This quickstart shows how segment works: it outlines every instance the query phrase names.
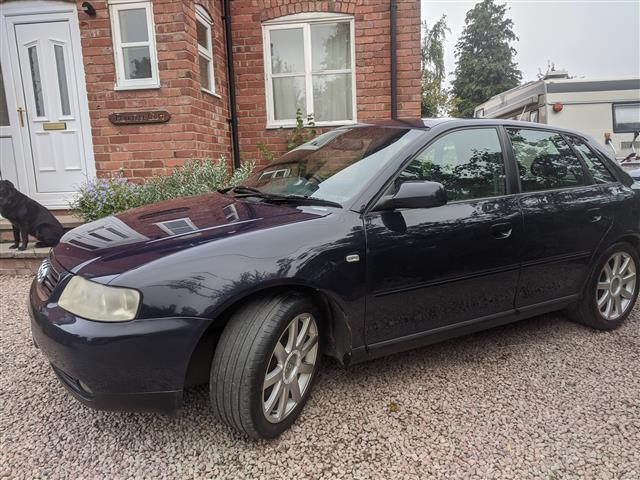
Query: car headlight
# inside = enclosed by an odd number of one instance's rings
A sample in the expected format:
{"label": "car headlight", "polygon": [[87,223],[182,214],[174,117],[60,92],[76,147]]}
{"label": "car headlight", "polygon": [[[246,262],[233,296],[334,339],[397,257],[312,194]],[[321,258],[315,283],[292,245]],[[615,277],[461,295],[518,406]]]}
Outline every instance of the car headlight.
{"label": "car headlight", "polygon": [[80,276],[74,276],[66,285],[58,301],[59,306],[73,314],[90,320],[110,322],[128,321],[134,319],[140,302],[140,293],[132,289],[108,286],[87,280]]}

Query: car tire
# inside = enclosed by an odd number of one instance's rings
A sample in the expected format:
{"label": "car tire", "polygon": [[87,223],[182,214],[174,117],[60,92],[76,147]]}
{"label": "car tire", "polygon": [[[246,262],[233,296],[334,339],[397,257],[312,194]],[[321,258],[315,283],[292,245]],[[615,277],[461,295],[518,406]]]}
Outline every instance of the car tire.
{"label": "car tire", "polygon": [[632,311],[634,305],[638,295],[639,282],[637,276],[640,263],[637,250],[627,242],[620,242],[611,246],[601,254],[585,287],[583,294],[577,304],[569,313],[574,321],[599,330],[612,330],[621,326]]}
{"label": "car tire", "polygon": [[321,355],[320,346],[321,310],[301,293],[293,292],[261,297],[250,301],[233,313],[221,336],[214,355],[210,376],[210,398],[215,416],[222,422],[254,439],[273,438],[285,431],[296,419],[307,401],[318,370]]}

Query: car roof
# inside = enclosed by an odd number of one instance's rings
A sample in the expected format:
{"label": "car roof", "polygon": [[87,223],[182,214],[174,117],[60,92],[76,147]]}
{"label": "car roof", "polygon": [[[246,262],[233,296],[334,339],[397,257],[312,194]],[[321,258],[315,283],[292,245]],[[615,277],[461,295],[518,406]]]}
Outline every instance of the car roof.
{"label": "car roof", "polygon": [[575,130],[543,124],[531,122],[502,119],[467,118],[439,117],[437,118],[405,118],[393,120],[375,120],[368,122],[361,122],[357,124],[361,126],[392,127],[429,130],[444,124],[451,128],[467,126],[474,126],[483,125],[492,126],[499,125],[523,128],[547,130],[562,132],[575,135],[582,137],[588,137],[585,134]]}

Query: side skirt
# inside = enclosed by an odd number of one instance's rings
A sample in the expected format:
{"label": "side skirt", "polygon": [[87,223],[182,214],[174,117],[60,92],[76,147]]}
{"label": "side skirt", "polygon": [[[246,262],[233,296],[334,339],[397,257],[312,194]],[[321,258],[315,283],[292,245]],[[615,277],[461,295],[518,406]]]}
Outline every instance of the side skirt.
{"label": "side skirt", "polygon": [[344,363],[350,365],[428,345],[453,338],[469,334],[555,311],[568,307],[581,296],[577,294],[558,299],[520,308],[451,325],[441,327],[361,347],[352,350],[349,359]]}

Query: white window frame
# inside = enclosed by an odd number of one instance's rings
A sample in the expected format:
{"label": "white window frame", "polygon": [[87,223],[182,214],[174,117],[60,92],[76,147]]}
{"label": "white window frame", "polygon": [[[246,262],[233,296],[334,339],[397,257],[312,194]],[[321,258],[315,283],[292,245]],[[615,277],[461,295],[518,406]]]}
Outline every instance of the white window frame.
{"label": "white window frame", "polygon": [[[116,76],[116,81],[115,90],[155,89],[160,87],[155,32],[155,25],[153,15],[153,6],[151,1],[147,0],[140,1],[122,0],[109,0],[109,8],[110,14]],[[148,41],[142,42],[122,42],[120,28],[119,13],[120,11],[145,8],[148,34]],[[139,47],[146,46],[149,48],[151,68],[151,78],[143,79],[126,79],[124,65],[123,48],[128,47]]]}
{"label": "white window frame", "polygon": [[207,39],[208,47],[206,48],[201,45],[197,42],[197,24],[196,27],[196,42],[198,49],[198,57],[203,56],[209,63],[209,69],[208,73],[211,89],[208,89],[201,85],[201,90],[203,91],[217,96],[216,91],[215,75],[212,38],[212,31],[213,21],[207,11],[200,5],[196,4],[195,8],[196,14],[196,23],[200,23],[206,28],[207,34]]}
{"label": "white window frame", "polygon": [[[271,55],[270,32],[279,29],[301,28],[303,30],[304,46],[306,105],[307,114],[314,113],[313,84],[313,77],[311,51],[311,35],[310,28],[312,24],[333,23],[350,23],[351,69],[330,70],[322,71],[322,74],[339,74],[350,73],[352,77],[352,119],[348,120],[322,121],[317,121],[314,116],[316,126],[330,126],[349,125],[357,123],[357,106],[355,48],[355,24],[353,15],[321,12],[309,12],[282,17],[263,23],[263,38],[267,119],[267,128],[286,128],[295,127],[296,123],[295,119],[275,120],[273,90],[273,75],[271,69]],[[275,74],[276,78],[291,76],[301,76],[300,72],[295,74]]]}

